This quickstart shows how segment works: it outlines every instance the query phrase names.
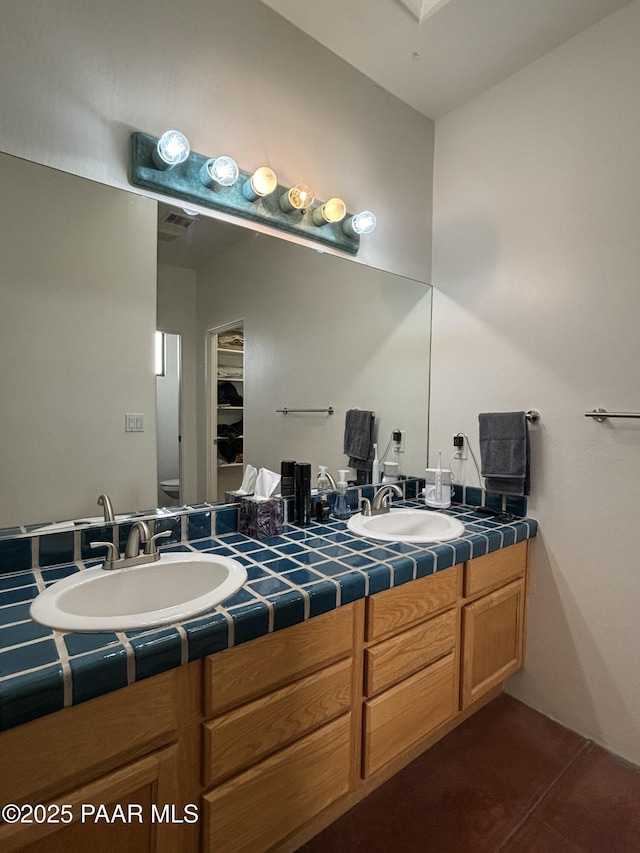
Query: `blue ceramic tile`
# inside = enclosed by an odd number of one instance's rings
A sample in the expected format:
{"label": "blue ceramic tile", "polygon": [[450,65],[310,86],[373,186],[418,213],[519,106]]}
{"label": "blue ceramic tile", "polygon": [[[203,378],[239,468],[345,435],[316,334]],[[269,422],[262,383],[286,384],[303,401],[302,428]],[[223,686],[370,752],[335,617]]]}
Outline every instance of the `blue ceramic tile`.
{"label": "blue ceramic tile", "polygon": [[40,536],[39,547],[39,566],[44,567],[72,562],[74,558],[74,535],[73,531]]}
{"label": "blue ceramic tile", "polygon": [[488,553],[488,544],[484,535],[475,534],[470,537],[471,549],[471,559],[473,559]]}
{"label": "blue ceramic tile", "polygon": [[417,549],[415,545],[401,542],[397,542],[395,543],[388,543],[385,547],[393,551],[398,554],[414,554]]}
{"label": "blue ceramic tile", "polygon": [[296,562],[305,565],[312,565],[316,563],[324,561],[326,559],[325,555],[317,553],[313,551],[306,551],[295,555]]}
{"label": "blue ceramic tile", "polygon": [[72,632],[64,635],[64,641],[69,655],[74,656],[95,650],[111,644],[118,643],[120,638],[114,633],[109,632],[99,633],[78,633]]}
{"label": "blue ceramic tile", "polygon": [[29,618],[30,601],[27,603],[0,607],[0,625],[6,625],[25,620]]}
{"label": "blue ceramic tile", "polygon": [[522,517],[526,515],[527,511],[527,498],[523,496],[515,496],[507,495],[505,507],[506,512]]}
{"label": "blue ceramic tile", "polygon": [[136,666],[136,681],[155,675],[172,668],[180,666],[181,662],[181,636],[175,628],[169,628],[131,640],[131,645],[134,651]]}
{"label": "blue ceramic tile", "polygon": [[61,665],[57,664],[0,682],[0,730],[5,730],[61,709],[64,705],[64,685]]}
{"label": "blue ceramic tile", "polygon": [[238,527],[238,511],[237,507],[229,507],[215,510],[215,532],[217,536],[237,531]]}
{"label": "blue ceramic tile", "polygon": [[372,565],[374,561],[372,558],[367,555],[359,554],[350,554],[341,558],[341,561],[352,568],[363,568]]}
{"label": "blue ceramic tile", "polygon": [[338,574],[341,574],[347,571],[347,567],[343,563],[339,563],[334,561],[328,561],[314,565],[314,570],[326,576],[334,576]]}
{"label": "blue ceramic tile", "polygon": [[389,568],[385,566],[379,565],[367,569],[367,573],[369,578],[369,594],[371,595],[390,588],[391,584],[391,572]]}
{"label": "blue ceramic tile", "polygon": [[359,539],[353,539],[348,543],[350,550],[355,551],[369,551],[371,548],[371,540]]}
{"label": "blue ceramic tile", "polygon": [[246,542],[248,538],[243,535],[236,532],[228,532],[224,534],[216,534],[219,541],[221,545],[235,545],[239,543]]}
{"label": "blue ceramic tile", "polygon": [[286,557],[268,561],[264,563],[265,567],[274,572],[279,573],[287,571],[298,567],[298,564],[293,560]]}
{"label": "blue ceramic tile", "polygon": [[375,495],[376,488],[371,485],[367,485],[362,487],[361,491],[362,497],[366,498],[371,501],[372,501]]}
{"label": "blue ceramic tile", "polygon": [[253,580],[257,580],[261,578],[269,576],[268,572],[259,566],[250,563],[250,561],[245,558],[236,558],[240,562],[246,563],[247,577],[249,581]]}
{"label": "blue ceramic tile", "polygon": [[441,571],[454,565],[455,561],[455,548],[447,543],[438,546],[434,549],[437,556],[437,571]]}
{"label": "blue ceramic tile", "polygon": [[29,586],[21,587],[2,591],[0,595],[0,601],[2,605],[16,604],[22,602],[31,601],[37,596],[39,591],[37,585],[31,585]]}
{"label": "blue ceramic tile", "polygon": [[289,543],[277,547],[279,551],[284,554],[289,556],[298,554],[304,551],[304,546],[300,544],[296,543]]}
{"label": "blue ceramic tile", "polygon": [[8,575],[0,575],[0,591],[32,585],[36,583],[35,575],[31,572],[20,572],[20,573]]}
{"label": "blue ceramic tile", "polygon": [[482,505],[482,489],[477,487],[473,487],[467,486],[465,492],[465,501],[467,505],[472,506],[478,506]]}
{"label": "blue ceramic tile", "polygon": [[335,585],[329,581],[321,581],[304,587],[310,598],[310,617],[317,616],[323,613],[328,612],[336,608],[336,601],[337,589]]}
{"label": "blue ceramic tile", "polygon": [[322,576],[316,572],[303,568],[299,568],[293,571],[286,572],[283,577],[288,581],[297,585],[301,585],[317,581],[322,580]]}
{"label": "blue ceramic tile", "polygon": [[26,670],[44,666],[57,661],[58,657],[56,645],[53,639],[47,639],[0,653],[0,676],[4,677],[22,672]]}
{"label": "blue ceramic tile", "polygon": [[166,545],[162,544],[164,540],[159,540],[157,543],[159,550],[163,553],[193,553],[192,548],[184,544]]}
{"label": "blue ceramic tile", "polygon": [[412,555],[416,565],[416,578],[424,577],[433,573],[435,569],[435,564],[434,553],[430,550],[428,551],[419,551]]}
{"label": "blue ceramic tile", "polygon": [[393,552],[381,546],[372,549],[368,551],[368,555],[375,560],[380,562],[392,559],[398,556]]}
{"label": "blue ceramic tile", "polygon": [[344,605],[364,597],[366,593],[366,580],[363,574],[352,572],[347,574],[337,576],[336,579],[340,584],[341,588],[341,604]]}
{"label": "blue ceramic tile", "polygon": [[290,591],[292,587],[278,578],[273,577],[255,581],[250,584],[250,588],[262,596],[267,596],[282,592]]}
{"label": "blue ceramic tile", "polygon": [[206,551],[221,556],[235,556],[236,552],[229,547],[225,546],[220,546],[218,540],[211,539],[198,542],[193,542],[192,547],[200,551]]}
{"label": "blue ceramic tile", "polygon": [[58,566],[54,568],[47,569],[43,569],[41,573],[43,580],[48,584],[64,578],[76,573],[80,570],[76,565],[66,565],[64,566]]}
{"label": "blue ceramic tile", "polygon": [[333,546],[324,547],[317,549],[322,553],[328,558],[339,558],[347,555],[351,553],[348,549],[342,546],[338,545],[331,545]]}
{"label": "blue ceramic tile", "polygon": [[0,537],[3,538],[15,537],[22,533],[23,531],[21,527],[9,527],[5,528],[0,528]]}
{"label": "blue ceramic tile", "polygon": [[417,495],[417,480],[413,479],[405,481],[405,495],[407,499],[414,499]]}
{"label": "blue ceramic tile", "polygon": [[263,550],[264,546],[262,542],[257,540],[252,539],[244,542],[239,542],[234,544],[234,550],[243,553],[247,553],[259,550]]}
{"label": "blue ceramic tile", "polygon": [[187,634],[190,661],[195,660],[224,649],[228,648],[228,622],[223,614],[217,613],[202,619],[183,624]]}
{"label": "blue ceramic tile", "polygon": [[304,621],[304,599],[301,593],[297,591],[291,591],[273,598],[274,614],[274,632]]}
{"label": "blue ceramic tile", "polygon": [[111,647],[99,652],[72,658],[70,663],[73,691],[73,704],[77,704],[120,688],[127,685],[127,656],[125,648],[121,645]]}
{"label": "blue ceramic tile", "polygon": [[255,597],[247,588],[242,588],[232,595],[223,602],[225,608],[248,603],[248,602],[255,601]]}
{"label": "blue ceramic tile", "polygon": [[485,492],[485,506],[496,511],[502,511],[503,498],[502,494],[491,492]]}
{"label": "blue ceramic tile", "polygon": [[211,512],[203,512],[201,513],[190,513],[187,517],[187,537],[189,540],[202,539],[206,537],[210,537],[212,532],[211,517]]}
{"label": "blue ceramic tile", "polygon": [[6,627],[0,628],[0,648],[5,648],[52,636],[52,631],[51,629],[33,621],[29,620],[28,621]]}
{"label": "blue ceramic tile", "polygon": [[515,544],[515,529],[508,527],[502,527],[501,530],[503,537],[503,547]]}
{"label": "blue ceramic tile", "polygon": [[415,561],[411,558],[406,556],[396,557],[390,561],[394,571],[393,580],[393,585],[398,586],[413,580],[413,577],[415,569]]}
{"label": "blue ceramic tile", "polygon": [[489,553],[500,549],[502,544],[502,539],[499,531],[495,530],[489,530],[486,534],[489,543],[488,547]]}
{"label": "blue ceramic tile", "polygon": [[19,538],[0,541],[0,574],[20,571],[32,568],[32,542],[30,537]]}
{"label": "blue ceramic tile", "polygon": [[455,540],[452,543],[455,548],[455,564],[460,563],[471,559],[471,544],[466,540]]}
{"label": "blue ceramic tile", "polygon": [[279,558],[280,556],[277,551],[261,548],[261,549],[250,552],[250,558],[256,562],[265,563],[270,560],[274,560]]}
{"label": "blue ceramic tile", "polygon": [[352,541],[353,537],[341,531],[337,531],[325,535],[324,538],[330,542],[335,543],[341,543],[348,542]]}
{"label": "blue ceramic tile", "polygon": [[265,602],[255,602],[255,603],[234,609],[229,611],[234,623],[234,645],[240,644],[268,633],[269,627],[269,609]]}

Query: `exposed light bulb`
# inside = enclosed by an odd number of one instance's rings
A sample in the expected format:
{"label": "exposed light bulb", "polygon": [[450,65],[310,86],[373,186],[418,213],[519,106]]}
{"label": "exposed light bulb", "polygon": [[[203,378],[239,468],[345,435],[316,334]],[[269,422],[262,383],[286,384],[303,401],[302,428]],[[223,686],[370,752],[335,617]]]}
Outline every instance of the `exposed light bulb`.
{"label": "exposed light bulb", "polygon": [[251,177],[243,186],[242,191],[245,198],[250,201],[255,201],[257,198],[266,196],[275,190],[277,186],[277,177],[274,171],[268,167],[264,166],[258,168]]}
{"label": "exposed light bulb", "polygon": [[329,200],[320,206],[314,209],[312,216],[314,224],[321,226],[327,223],[333,223],[340,222],[346,214],[346,204],[342,199],[335,197]]}
{"label": "exposed light bulb", "polygon": [[370,211],[363,211],[343,221],[343,230],[347,235],[352,236],[368,234],[372,233],[376,229],[377,220],[374,214]]}
{"label": "exposed light bulb", "polygon": [[227,155],[223,155],[213,159],[207,160],[201,169],[200,176],[204,185],[210,188],[214,188],[218,185],[225,187],[229,187],[235,184],[239,176],[239,167],[234,159]]}
{"label": "exposed light bulb", "polygon": [[280,197],[280,206],[283,211],[290,212],[294,210],[303,211],[313,203],[315,197],[314,190],[309,186],[303,183],[298,183]]}
{"label": "exposed light bulb", "polygon": [[190,152],[190,146],[186,136],[179,131],[175,130],[171,130],[164,133],[159,139],[156,147],[153,152],[153,160],[156,167],[162,170],[168,170],[184,162],[188,159]]}

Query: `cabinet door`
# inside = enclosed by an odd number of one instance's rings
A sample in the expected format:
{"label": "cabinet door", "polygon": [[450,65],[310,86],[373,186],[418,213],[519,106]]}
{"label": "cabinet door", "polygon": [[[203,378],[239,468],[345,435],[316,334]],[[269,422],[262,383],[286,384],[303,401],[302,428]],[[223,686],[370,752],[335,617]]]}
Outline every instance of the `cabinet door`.
{"label": "cabinet door", "polygon": [[163,812],[164,803],[175,804],[177,799],[174,783],[176,747],[171,746],[145,757],[77,789],[67,792],[29,813],[22,814],[33,822],[0,826],[0,847],[4,853],[15,851],[22,853],[68,853],[72,851],[90,851],[94,853],[112,853],[116,850],[134,850],[138,853],[169,853],[178,849],[193,849],[181,841],[181,831],[188,823],[177,824],[178,819],[198,820],[196,809],[183,811],[183,806],[172,816],[177,822],[171,824],[168,812]]}
{"label": "cabinet door", "polygon": [[519,579],[463,607],[463,664],[461,705],[462,711],[522,666],[524,650],[524,624],[525,584],[523,579]]}

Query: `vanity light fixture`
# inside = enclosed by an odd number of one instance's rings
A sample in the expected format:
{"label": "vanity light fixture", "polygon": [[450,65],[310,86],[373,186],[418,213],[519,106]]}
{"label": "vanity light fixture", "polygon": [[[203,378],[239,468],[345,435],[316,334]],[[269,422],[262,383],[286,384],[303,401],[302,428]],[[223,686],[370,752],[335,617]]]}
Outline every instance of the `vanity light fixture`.
{"label": "vanity light fixture", "polygon": [[299,183],[280,196],[279,203],[281,209],[285,212],[299,211],[303,213],[313,202],[315,198],[314,190],[309,186],[303,183]]}
{"label": "vanity light fixture", "polygon": [[262,166],[257,169],[248,181],[246,181],[242,188],[243,196],[249,201],[254,201],[270,194],[277,188],[277,177],[274,171],[270,167]]}
{"label": "vanity light fixture", "polygon": [[363,211],[353,216],[349,217],[343,221],[342,226],[344,233],[350,236],[369,234],[375,230],[377,222],[376,216],[370,211]]}
{"label": "vanity light fixture", "polygon": [[336,223],[342,221],[346,214],[346,204],[341,198],[333,197],[323,204],[315,208],[312,215],[312,219],[315,225],[319,226],[323,226],[328,223]]}
{"label": "vanity light fixture", "polygon": [[222,155],[214,159],[209,159],[205,162],[200,171],[200,176],[203,184],[210,189],[214,189],[218,186],[227,187],[231,187],[237,182],[240,172],[238,165],[232,157],[226,155]]}
{"label": "vanity light fixture", "polygon": [[203,208],[215,209],[226,215],[241,217],[353,255],[358,253],[362,235],[370,233],[375,226],[375,216],[369,211],[347,214],[346,203],[340,198],[334,197],[325,202],[315,199],[313,189],[304,183],[288,186],[279,185],[276,174],[270,166],[262,166],[252,172],[241,169],[232,157],[225,155],[212,158],[191,150],[186,137],[178,130],[167,131],[160,139],[140,131],[131,134],[132,149],[130,179],[132,185],[165,196],[172,196],[193,216]]}
{"label": "vanity light fixture", "polygon": [[169,130],[164,133],[158,141],[152,155],[155,166],[159,169],[163,171],[169,170],[182,163],[188,159],[190,152],[190,146],[186,136],[179,131],[175,130]]}

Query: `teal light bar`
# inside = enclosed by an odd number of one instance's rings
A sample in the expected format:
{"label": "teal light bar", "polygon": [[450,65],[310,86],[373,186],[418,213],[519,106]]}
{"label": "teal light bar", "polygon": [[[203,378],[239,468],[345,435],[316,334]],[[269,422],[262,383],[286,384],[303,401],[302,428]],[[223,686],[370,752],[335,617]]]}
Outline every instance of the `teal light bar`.
{"label": "teal light bar", "polygon": [[243,187],[251,178],[253,173],[240,170],[238,180],[232,186],[206,185],[202,177],[202,168],[211,159],[191,150],[187,159],[168,169],[156,167],[158,138],[139,132],[133,132],[132,138],[131,184],[163,195],[167,195],[188,203],[196,204],[270,226],[355,255],[359,251],[360,239],[358,233],[346,234],[342,222],[326,222],[320,227],[313,222],[313,211],[323,206],[324,202],[316,200],[304,213],[299,211],[285,212],[280,205],[280,197],[290,188],[277,185],[273,192],[250,201],[243,193]]}

